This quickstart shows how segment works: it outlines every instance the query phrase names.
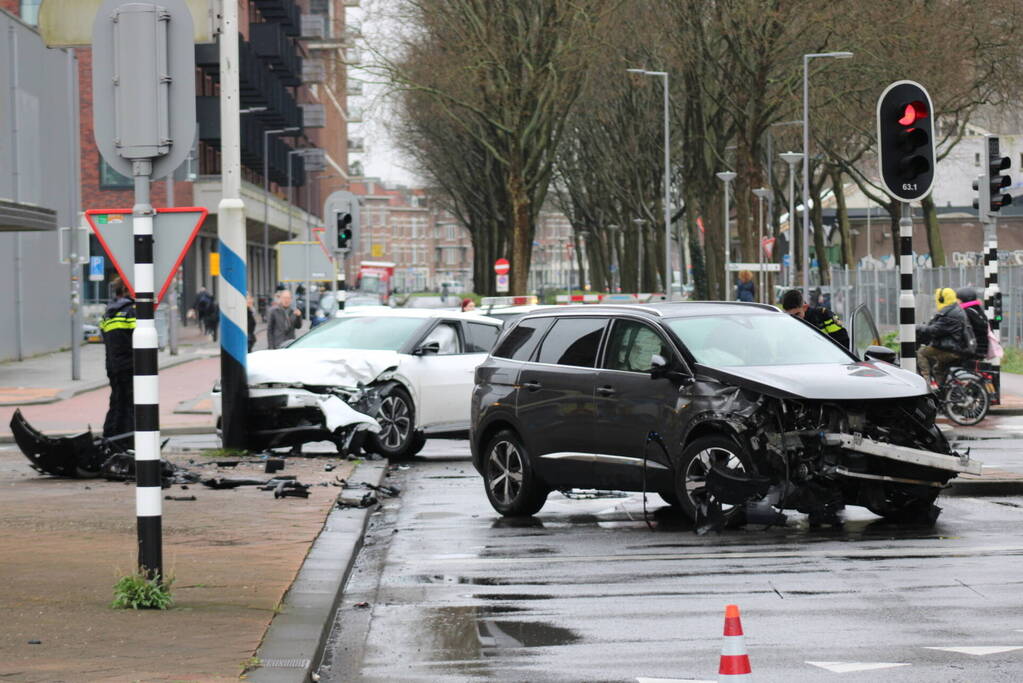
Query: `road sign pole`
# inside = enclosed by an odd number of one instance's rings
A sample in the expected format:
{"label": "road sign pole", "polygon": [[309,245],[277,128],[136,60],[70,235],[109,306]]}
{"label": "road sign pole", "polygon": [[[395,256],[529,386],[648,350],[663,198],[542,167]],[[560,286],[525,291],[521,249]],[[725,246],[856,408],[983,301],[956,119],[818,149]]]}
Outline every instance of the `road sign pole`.
{"label": "road sign pole", "polygon": [[134,371],[133,388],[135,427],[136,503],[138,539],[138,564],[143,571],[162,580],[162,499],[160,449],[158,373],[158,339],[154,316],[155,284],[153,261],[153,209],[150,202],[152,162],[147,159],[133,161],[135,201],[133,209],[134,273],[135,302],[137,323],[133,336]]}
{"label": "road sign pole", "polygon": [[240,124],[240,92],[238,62],[238,2],[225,2],[223,6],[223,27],[220,37],[222,156],[222,198],[218,207],[218,230],[221,276],[221,335],[222,442],[225,448],[244,449],[246,444],[245,416],[248,394],[246,367],[247,347],[247,315],[246,292],[247,284],[245,210],[241,197]]}

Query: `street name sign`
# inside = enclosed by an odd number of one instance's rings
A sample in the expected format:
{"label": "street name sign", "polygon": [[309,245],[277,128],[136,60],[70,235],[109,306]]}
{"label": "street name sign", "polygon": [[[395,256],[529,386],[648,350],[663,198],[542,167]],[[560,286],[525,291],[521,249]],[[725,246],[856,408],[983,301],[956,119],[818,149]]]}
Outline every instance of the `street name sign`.
{"label": "street name sign", "polygon": [[777,272],[781,271],[781,264],[775,263],[766,263],[762,264],[756,263],[732,263],[728,265],[728,271],[740,271],[745,270],[754,271]]}
{"label": "street name sign", "polygon": [[[160,285],[155,301],[161,301],[195,237],[199,231],[207,215],[207,209],[200,207],[157,208],[154,220],[154,234],[160,235],[153,242],[154,285]],[[86,220],[123,281],[133,295],[134,255],[133,220],[131,208],[108,210],[89,210],[85,212]]]}

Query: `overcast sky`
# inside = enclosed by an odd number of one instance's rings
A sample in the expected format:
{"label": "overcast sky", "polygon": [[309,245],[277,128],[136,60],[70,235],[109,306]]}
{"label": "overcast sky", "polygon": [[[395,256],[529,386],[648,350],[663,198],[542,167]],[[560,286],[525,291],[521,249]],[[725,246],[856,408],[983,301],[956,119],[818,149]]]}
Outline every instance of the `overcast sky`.
{"label": "overcast sky", "polygon": [[[356,69],[350,69],[350,76],[365,83],[362,97],[349,98],[351,104],[363,108],[363,123],[350,125],[349,138],[362,137],[367,151],[360,155],[350,155],[350,159],[361,159],[366,175],[390,182],[413,186],[421,185],[422,181],[411,170],[411,161],[399,152],[389,134],[388,127],[394,115],[384,91],[384,86],[364,81],[372,81],[371,76]],[[348,9],[347,18],[349,26],[360,26],[366,41],[374,41],[377,45],[386,43],[386,35],[394,29],[386,15],[386,10],[394,5],[394,0],[362,0],[360,7]],[[362,49],[363,59],[370,60],[374,57],[370,50]]]}

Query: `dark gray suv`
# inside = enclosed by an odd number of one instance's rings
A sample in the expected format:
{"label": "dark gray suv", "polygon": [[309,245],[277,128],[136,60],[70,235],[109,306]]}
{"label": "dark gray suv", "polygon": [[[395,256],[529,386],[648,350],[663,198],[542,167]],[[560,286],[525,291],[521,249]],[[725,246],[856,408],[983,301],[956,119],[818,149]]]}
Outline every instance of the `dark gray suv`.
{"label": "dark gray suv", "polygon": [[[888,349],[863,343],[857,353],[839,346],[805,323],[764,304],[697,303],[567,307],[527,314],[506,328],[489,358],[477,368],[472,405],[471,443],[474,465],[483,477],[486,493],[494,508],[504,515],[532,515],[540,510],[551,490],[590,488],[656,492],[696,521],[714,525],[752,521],[777,521],[785,507],[809,513],[811,523],[840,523],[836,513],[846,504],[858,504],[889,518],[934,521],[940,509],[932,504],[941,488],[959,472],[979,472],[980,464],[953,452],[935,424],[936,405],[921,377],[890,364],[895,357]],[[853,341],[877,337],[871,320],[851,320]]]}

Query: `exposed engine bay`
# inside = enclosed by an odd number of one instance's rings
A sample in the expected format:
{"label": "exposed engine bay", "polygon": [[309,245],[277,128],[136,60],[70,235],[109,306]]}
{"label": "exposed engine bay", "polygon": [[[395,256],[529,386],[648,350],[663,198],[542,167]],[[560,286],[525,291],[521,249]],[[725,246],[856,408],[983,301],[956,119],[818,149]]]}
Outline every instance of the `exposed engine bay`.
{"label": "exposed engine bay", "polygon": [[769,396],[741,388],[708,383],[702,398],[721,408],[705,415],[705,421],[727,425],[740,448],[730,458],[711,452],[706,457],[705,492],[693,485],[691,498],[711,529],[742,518],[749,524],[783,524],[782,509],[792,509],[807,514],[811,525],[841,524],[838,514],[845,505],[861,505],[881,516],[898,521],[933,523],[941,511],[933,502],[946,483],[960,473],[980,474],[982,464],[953,451],[935,422],[938,407],[930,395],[908,398],[835,401]]}

